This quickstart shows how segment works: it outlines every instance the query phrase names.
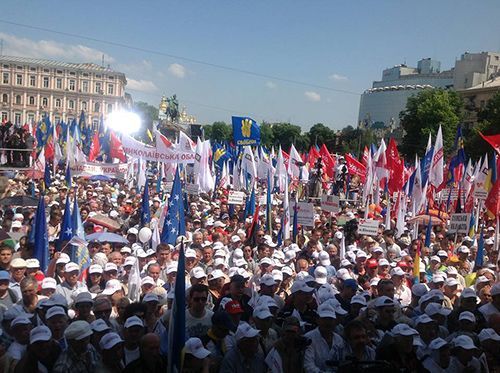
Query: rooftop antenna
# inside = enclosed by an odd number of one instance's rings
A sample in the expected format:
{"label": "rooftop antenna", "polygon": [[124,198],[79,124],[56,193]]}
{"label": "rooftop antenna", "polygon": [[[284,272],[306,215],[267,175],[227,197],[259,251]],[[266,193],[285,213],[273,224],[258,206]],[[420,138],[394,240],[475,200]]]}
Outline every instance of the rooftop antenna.
{"label": "rooftop antenna", "polygon": [[105,64],[104,60],[105,56],[104,58],[104,52],[102,55],[102,66],[103,68]]}

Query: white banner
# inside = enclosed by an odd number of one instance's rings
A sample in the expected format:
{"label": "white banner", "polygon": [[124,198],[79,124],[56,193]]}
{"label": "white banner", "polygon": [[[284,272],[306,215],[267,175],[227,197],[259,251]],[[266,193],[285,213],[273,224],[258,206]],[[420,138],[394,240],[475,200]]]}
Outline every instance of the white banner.
{"label": "white banner", "polygon": [[325,211],[336,213],[338,213],[340,209],[339,201],[339,197],[335,195],[322,195],[321,198],[321,209]]}
{"label": "white banner", "polygon": [[467,234],[469,231],[469,229],[471,214],[465,213],[455,213],[457,214],[452,214],[450,220],[450,226],[448,230],[448,233],[462,233]]}
{"label": "white banner", "polygon": [[[314,204],[305,202],[297,202],[297,224],[310,227],[314,227],[314,214],[315,216],[314,208]],[[293,218],[295,202],[290,205],[290,214],[291,218]]]}
{"label": "white banner", "polygon": [[362,235],[377,236],[378,232],[378,228],[380,223],[378,220],[368,219],[361,219],[359,220],[358,229],[358,234]]}
{"label": "white banner", "polygon": [[71,166],[70,165],[71,175],[74,176],[82,176],[87,177],[91,176],[102,175],[107,176],[113,178],[124,178],[127,173],[128,168],[128,164],[124,163],[110,164],[93,163],[87,162],[85,163],[77,163]]}
{"label": "white banner", "polygon": [[171,148],[166,147],[164,143],[160,148],[146,145],[136,140],[130,136],[124,134],[121,139],[124,153],[134,158],[139,158],[150,161],[159,161],[165,163],[181,163],[186,164],[195,162],[195,152],[185,149],[177,149],[173,144]]}
{"label": "white banner", "polygon": [[185,187],[187,194],[194,195],[198,195],[199,193],[199,184],[187,183],[186,182]]}
{"label": "white banner", "polygon": [[245,194],[244,192],[236,191],[230,191],[228,195],[228,204],[244,205]]}

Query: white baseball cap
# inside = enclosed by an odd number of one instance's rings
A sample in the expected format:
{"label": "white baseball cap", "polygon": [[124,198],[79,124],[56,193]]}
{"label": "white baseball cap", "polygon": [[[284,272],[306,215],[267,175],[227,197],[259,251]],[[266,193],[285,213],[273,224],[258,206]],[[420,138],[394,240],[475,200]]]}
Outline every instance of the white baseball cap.
{"label": "white baseball cap", "polygon": [[80,269],[79,267],[76,263],[70,262],[65,265],[65,272],[67,273],[75,271],[78,271],[79,273]]}
{"label": "white baseball cap", "polygon": [[142,320],[137,316],[132,316],[128,318],[127,318],[123,327],[127,329],[134,326],[139,326],[144,327],[144,324]]}
{"label": "white baseball cap", "polygon": [[418,332],[414,329],[410,327],[406,324],[401,323],[399,324],[398,324],[392,328],[391,333],[394,336],[413,336],[418,335]]}
{"label": "white baseball cap", "polygon": [[500,341],[500,335],[497,333],[496,333],[494,329],[490,328],[485,328],[481,330],[481,331],[478,335],[480,341],[482,342],[488,340]]}
{"label": "white baseball cap", "polygon": [[320,305],[317,310],[317,313],[320,318],[336,318],[336,313],[335,308],[331,306],[328,302],[325,302]]}
{"label": "white baseball cap", "polygon": [[404,276],[405,274],[401,267],[396,267],[391,269],[390,274],[392,276]]}
{"label": "white baseball cap", "polygon": [[40,263],[38,259],[34,258],[31,258],[26,260],[26,268],[31,269],[35,269],[40,268]]}
{"label": "white baseball cap", "polygon": [[191,249],[187,249],[185,252],[185,257],[188,258],[195,258],[197,257],[196,252],[195,250]]}
{"label": "white baseball cap", "polygon": [[253,312],[253,317],[262,320],[269,318],[273,316],[268,307],[264,305],[262,305],[257,307],[256,307]]}
{"label": "white baseball cap", "polygon": [[89,267],[89,274],[92,274],[97,273],[101,274],[103,273],[103,269],[101,265],[97,264],[94,264]]}
{"label": "white baseball cap", "polygon": [[70,260],[69,256],[65,253],[61,253],[59,257],[56,261],[56,265],[59,264],[66,264],[70,262]]}
{"label": "white baseball cap", "polygon": [[116,345],[120,343],[124,343],[120,336],[116,333],[112,332],[109,333],[105,334],[101,339],[99,343],[100,348],[103,350],[108,350],[112,348]]}
{"label": "white baseball cap", "polygon": [[185,343],[184,349],[185,353],[191,354],[192,355],[198,359],[204,359],[208,356],[210,355],[210,351],[204,347],[200,339],[195,337],[191,338],[189,338]]}
{"label": "white baseball cap", "polygon": [[47,326],[38,326],[34,328],[30,331],[30,344],[35,344],[33,343],[44,341],[48,341],[52,338],[52,334],[50,330]]}
{"label": "white baseball cap", "polygon": [[57,285],[57,283],[55,279],[50,277],[45,277],[42,281],[41,288],[44,289],[56,289]]}
{"label": "white baseball cap", "polygon": [[291,288],[291,293],[293,294],[300,291],[308,293],[314,291],[314,288],[308,286],[305,281],[296,280],[293,284]]}
{"label": "white baseball cap", "polygon": [[112,279],[107,281],[105,288],[102,293],[104,295],[111,295],[118,291],[122,290],[122,287],[120,281],[116,279]]}
{"label": "white baseball cap", "polygon": [[379,258],[378,264],[379,268],[381,266],[389,266],[390,264],[388,260],[384,258],[380,259]]}
{"label": "white baseball cap", "polygon": [[468,336],[464,335],[462,335],[455,337],[452,341],[452,342],[455,347],[459,347],[468,350],[476,349],[477,348],[474,344],[472,339]]}
{"label": "white baseball cap", "polygon": [[91,328],[94,332],[99,332],[110,331],[111,329],[106,323],[103,319],[97,319],[90,324]]}
{"label": "white baseball cap", "polygon": [[244,322],[240,322],[240,323],[236,331],[235,336],[236,341],[239,341],[246,338],[253,338],[259,335],[260,331],[250,326],[248,323]]}
{"label": "white baseball cap", "polygon": [[141,281],[141,286],[148,285],[148,284],[151,285],[156,286],[156,284],[153,278],[149,276],[145,276]]}
{"label": "white baseball cap", "polygon": [[314,273],[315,278],[315,282],[321,285],[326,284],[327,282],[327,274],[328,276],[327,270],[326,268],[322,266],[319,266],[315,268]]}
{"label": "white baseball cap", "polygon": [[208,276],[208,280],[214,280],[225,276],[223,271],[222,271],[218,269],[214,269]]}
{"label": "white baseball cap", "polygon": [[113,263],[109,262],[105,264],[104,268],[104,272],[117,271],[118,271],[117,265]]}
{"label": "white baseball cap", "polygon": [[259,283],[261,285],[270,286],[274,286],[276,283],[272,274],[265,274],[260,278]]}
{"label": "white baseball cap", "polygon": [[194,277],[196,279],[200,279],[206,277],[207,277],[207,275],[203,269],[204,268],[198,267],[194,267],[190,272],[190,277]]}
{"label": "white baseball cap", "polygon": [[470,322],[476,323],[476,318],[474,314],[472,312],[466,311],[464,311],[460,313],[459,317],[459,321],[466,320]]}

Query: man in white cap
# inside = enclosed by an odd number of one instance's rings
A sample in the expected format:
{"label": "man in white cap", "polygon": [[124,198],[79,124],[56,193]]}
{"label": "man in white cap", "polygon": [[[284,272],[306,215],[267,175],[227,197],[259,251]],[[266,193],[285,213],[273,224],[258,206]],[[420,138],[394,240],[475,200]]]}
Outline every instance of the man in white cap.
{"label": "man in white cap", "polygon": [[61,349],[57,343],[52,339],[52,335],[50,329],[45,326],[39,326],[32,329],[30,333],[29,345],[30,346],[23,358],[17,363],[15,372],[51,372],[53,367],[61,352]]}
{"label": "man in white cap", "polygon": [[190,338],[185,342],[184,351],[184,360],[182,365],[184,370],[190,372],[201,372],[209,370],[210,360],[208,358],[211,352],[203,346],[202,341],[198,338]]}
{"label": "man in white cap", "polygon": [[27,314],[22,314],[12,319],[10,326],[10,330],[14,340],[10,345],[6,352],[12,359],[18,361],[22,358],[26,351],[28,344],[29,344],[30,332],[33,326]]}
{"label": "man in white cap", "polygon": [[304,359],[304,367],[306,372],[318,373],[323,372],[331,370],[327,365],[327,361],[332,359],[335,356],[339,356],[343,354],[342,350],[345,348],[344,341],[341,336],[334,332],[336,326],[337,326],[335,309],[326,301],[318,307],[316,320],[318,327],[307,333],[303,336],[311,340],[311,344],[306,348]]}
{"label": "man in white cap", "polygon": [[67,350],[63,351],[55,364],[53,371],[55,373],[65,373],[94,372],[96,368],[99,357],[95,349],[90,343],[90,339],[92,332],[90,324],[85,321],[79,320],[70,324],[66,329],[64,333],[65,339],[67,340],[68,346]]}
{"label": "man in white cap", "polygon": [[477,347],[469,336],[464,335],[460,335],[455,338],[451,341],[453,347],[451,360],[448,369],[449,372],[481,372],[481,365],[478,359],[474,356],[477,351]]}
{"label": "man in white cap", "polygon": [[236,331],[235,335],[236,345],[227,352],[224,357],[219,372],[224,373],[247,372],[263,373],[267,371],[264,361],[264,356],[259,350],[259,330],[252,328],[247,322],[241,322]]}
{"label": "man in white cap", "polygon": [[105,372],[119,372],[123,371],[124,366],[122,361],[124,356],[123,347],[123,340],[117,333],[111,332],[104,335],[101,339],[99,343],[101,353],[101,357],[97,365],[96,369],[96,373]]}
{"label": "man in white cap", "polygon": [[82,291],[87,291],[86,285],[82,282],[78,280],[80,272],[79,266],[76,263],[70,262],[65,265],[64,270],[64,281],[56,287],[56,293],[64,296],[69,306],[73,304],[74,300],[74,296],[75,292]]}
{"label": "man in white cap", "polygon": [[479,310],[488,322],[490,318],[493,314],[500,315],[500,282],[496,282],[492,287],[490,291],[491,295],[491,301],[485,304],[479,308]]}

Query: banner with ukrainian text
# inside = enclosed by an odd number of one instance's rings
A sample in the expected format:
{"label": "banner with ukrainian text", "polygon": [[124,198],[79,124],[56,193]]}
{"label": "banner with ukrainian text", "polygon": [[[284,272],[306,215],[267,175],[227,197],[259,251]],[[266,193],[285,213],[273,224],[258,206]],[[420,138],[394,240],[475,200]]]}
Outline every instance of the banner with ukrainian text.
{"label": "banner with ukrainian text", "polygon": [[92,176],[103,175],[112,178],[124,178],[124,175],[126,175],[128,168],[128,164],[126,163],[107,164],[103,163],[98,163],[87,162],[83,163],[77,163],[69,167],[73,176],[91,177]]}

